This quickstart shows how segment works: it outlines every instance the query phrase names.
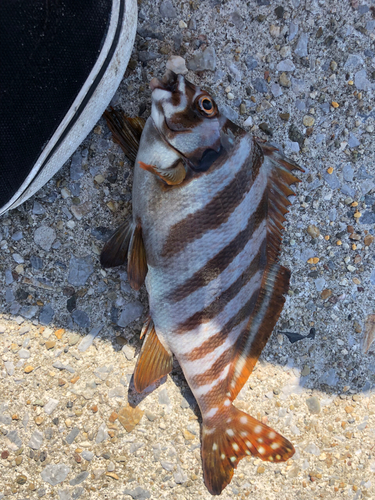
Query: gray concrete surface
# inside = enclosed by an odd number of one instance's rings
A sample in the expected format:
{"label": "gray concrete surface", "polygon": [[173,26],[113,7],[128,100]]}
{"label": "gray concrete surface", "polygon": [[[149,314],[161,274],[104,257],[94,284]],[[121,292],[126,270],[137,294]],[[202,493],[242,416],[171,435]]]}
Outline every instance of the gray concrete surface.
{"label": "gray concrete surface", "polygon": [[[140,2],[138,33],[129,67],[112,104],[123,108],[129,115],[149,116],[150,104],[149,79],[162,75],[171,54],[184,58],[189,69],[187,78],[212,92],[222,110],[259,137],[268,138],[305,168],[287,221],[281,262],[292,270],[291,286],[283,313],[253,375],[239,395],[236,405],[275,427],[295,444],[297,452],[287,464],[274,465],[251,458],[242,460],[221,499],[284,499],[299,500],[325,498],[356,499],[375,498],[374,415],[375,358],[371,344],[374,327],[375,245],[373,241],[375,216],[374,122],[375,62],[375,8],[365,0],[217,1],[144,0]],[[161,386],[139,401],[137,412],[127,407],[130,380],[140,346],[139,333],[148,308],[145,290],[131,291],[124,268],[104,271],[97,260],[105,238],[131,211],[132,171],[119,147],[112,142],[106,123],[102,119],[72,158],[40,192],[21,207],[5,215],[0,222],[0,498],[31,499],[43,498],[70,499],[142,498],[187,500],[212,498],[203,485],[200,457],[199,414],[178,365]]]}

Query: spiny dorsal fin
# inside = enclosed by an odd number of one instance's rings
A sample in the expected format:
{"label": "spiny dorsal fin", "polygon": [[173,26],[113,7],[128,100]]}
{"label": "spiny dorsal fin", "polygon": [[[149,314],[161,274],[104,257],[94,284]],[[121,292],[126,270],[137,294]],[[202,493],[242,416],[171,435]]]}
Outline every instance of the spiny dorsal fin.
{"label": "spiny dorsal fin", "polygon": [[128,267],[127,265],[128,279],[130,284],[133,289],[138,290],[142,285],[146,276],[147,272],[147,266],[146,253],[143,241],[142,234],[142,228],[140,223],[138,223],[133,232],[131,238],[129,246],[128,255]]}
{"label": "spiny dorsal fin", "polygon": [[167,170],[163,169],[163,170],[155,166],[146,164],[139,160],[139,165],[142,169],[150,172],[155,175],[159,177],[169,185],[176,185],[181,183],[185,179],[186,175],[186,171],[184,166],[182,162],[178,162],[175,166]]}
{"label": "spiny dorsal fin", "polygon": [[110,238],[105,244],[101,253],[100,260],[102,266],[106,268],[115,267],[121,265],[125,263],[127,257],[130,238],[133,230],[132,224],[128,221],[126,221],[120,226],[119,226]]}
{"label": "spiny dorsal fin", "polygon": [[122,111],[117,111],[112,108],[110,111],[105,111],[103,115],[113,136],[113,140],[120,145],[129,161],[134,164],[137,155],[141,136],[145,123],[145,119],[138,117],[131,118],[126,116]]}
{"label": "spiny dorsal fin", "polygon": [[218,495],[229,483],[233,475],[233,471],[243,457],[252,455],[260,458],[265,461],[278,462],[286,461],[294,454],[295,450],[290,442],[271,428],[231,405],[220,414],[220,422],[212,418],[212,424],[204,421],[202,431],[202,459],[205,484],[212,495]]}
{"label": "spiny dorsal fin", "polygon": [[136,390],[140,393],[142,392],[153,383],[168,374],[173,368],[173,355],[167,351],[161,343],[157,336],[153,322],[150,317],[145,324],[146,336],[142,349],[137,362],[134,374],[134,385]]}
{"label": "spiny dorsal fin", "polygon": [[275,148],[267,144],[258,144],[262,151],[264,157],[268,159],[269,176],[268,187],[268,215],[267,258],[269,265],[277,261],[281,245],[283,224],[285,220],[285,215],[288,211],[287,207],[291,204],[287,196],[295,194],[290,185],[301,182],[292,172],[292,170],[298,170],[304,172],[302,168],[290,159],[284,156]]}

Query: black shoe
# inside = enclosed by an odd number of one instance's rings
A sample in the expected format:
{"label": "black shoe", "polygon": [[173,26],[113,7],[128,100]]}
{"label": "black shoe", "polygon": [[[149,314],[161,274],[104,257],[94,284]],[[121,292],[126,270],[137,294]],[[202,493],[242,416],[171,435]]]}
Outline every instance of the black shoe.
{"label": "black shoe", "polygon": [[0,84],[0,214],[19,205],[32,195],[54,175],[80,144],[98,120],[114,94],[122,78],[132,51],[136,30],[137,0],[0,0],[0,45],[1,61]]}

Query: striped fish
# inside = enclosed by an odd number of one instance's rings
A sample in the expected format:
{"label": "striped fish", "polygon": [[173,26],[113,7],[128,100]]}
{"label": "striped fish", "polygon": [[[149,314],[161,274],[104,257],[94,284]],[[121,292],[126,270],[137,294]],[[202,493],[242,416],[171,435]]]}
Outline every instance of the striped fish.
{"label": "striped fish", "polygon": [[[149,298],[149,315],[142,332],[145,339],[134,373],[135,388],[139,393],[172,370],[172,355],[177,358],[202,413],[202,457],[205,483],[211,494],[219,494],[230,481],[240,459],[247,455],[253,455],[267,461],[278,462],[287,460],[295,453],[292,444],[274,430],[235,407],[232,403],[248,378],[280,315],[288,288],[290,272],[278,263],[284,218],[289,204],[288,196],[294,194],[290,185],[299,181],[290,171],[300,168],[271,147],[260,142],[223,116],[211,96],[182,77],[169,72],[162,81],[154,78],[151,82],[152,96],[152,113],[144,126],[135,163],[132,220],[122,225],[106,244],[101,255],[102,265],[106,267],[123,264],[127,260],[129,282],[137,290],[145,280]],[[134,160],[136,145],[144,124],[134,119],[122,119],[120,113],[112,112],[106,117],[117,141],[121,143],[128,156]]]}

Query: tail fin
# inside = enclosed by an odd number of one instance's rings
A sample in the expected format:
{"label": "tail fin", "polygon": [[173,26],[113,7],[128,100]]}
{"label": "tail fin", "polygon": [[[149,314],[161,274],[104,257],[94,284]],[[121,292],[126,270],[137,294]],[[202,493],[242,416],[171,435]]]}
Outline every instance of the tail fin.
{"label": "tail fin", "polygon": [[286,439],[271,428],[231,405],[226,413],[222,423],[216,428],[214,418],[210,424],[203,422],[202,435],[202,458],[205,483],[211,494],[219,495],[230,482],[233,475],[233,469],[237,467],[239,460],[248,455],[256,456],[265,461],[280,462],[288,460],[295,452],[293,445]]}

